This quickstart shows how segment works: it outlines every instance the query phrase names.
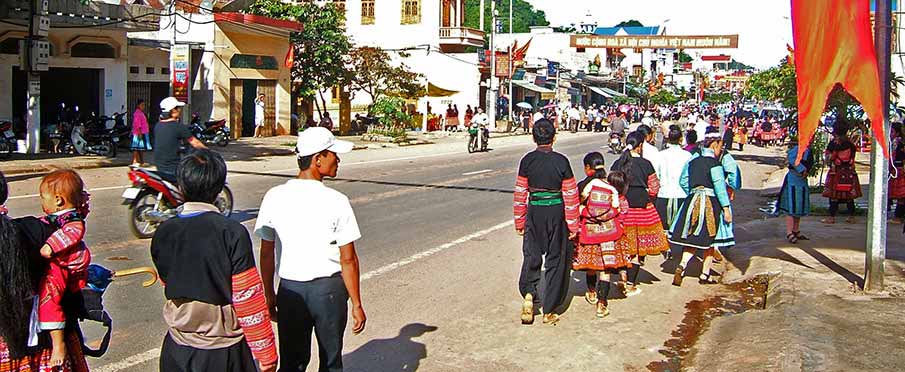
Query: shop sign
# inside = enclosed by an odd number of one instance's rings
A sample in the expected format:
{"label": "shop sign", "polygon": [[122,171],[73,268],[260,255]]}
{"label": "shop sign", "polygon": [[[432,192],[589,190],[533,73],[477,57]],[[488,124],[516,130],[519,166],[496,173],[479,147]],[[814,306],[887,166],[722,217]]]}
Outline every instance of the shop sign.
{"label": "shop sign", "polygon": [[183,102],[187,102],[189,89],[188,83],[189,71],[189,57],[190,49],[188,44],[176,44],[171,48],[172,70],[171,83],[172,85],[173,97]]}
{"label": "shop sign", "polygon": [[278,70],[278,64],[276,58],[272,56],[253,55],[243,54],[234,54],[230,59],[230,68],[243,68],[263,70]]}
{"label": "shop sign", "polygon": [[739,35],[711,35],[677,36],[668,35],[658,36],[645,35],[641,36],[614,36],[592,35],[571,35],[570,46],[576,48],[618,48],[651,49],[665,48],[680,49],[733,49],[738,48]]}
{"label": "shop sign", "polygon": [[509,55],[498,55],[495,61],[496,67],[496,77],[510,77],[510,70]]}

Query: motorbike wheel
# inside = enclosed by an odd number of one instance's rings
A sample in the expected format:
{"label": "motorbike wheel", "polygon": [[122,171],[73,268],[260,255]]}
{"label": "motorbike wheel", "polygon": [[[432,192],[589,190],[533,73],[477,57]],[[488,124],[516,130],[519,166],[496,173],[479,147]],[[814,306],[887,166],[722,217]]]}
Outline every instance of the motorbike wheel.
{"label": "motorbike wheel", "polygon": [[117,152],[116,145],[112,140],[106,140],[101,143],[101,146],[105,147],[104,148],[104,150],[100,151],[99,155],[107,157],[116,157]]}
{"label": "motorbike wheel", "polygon": [[476,137],[473,137],[469,139],[468,146],[468,153],[473,153],[477,151],[477,142]]}
{"label": "motorbike wheel", "polygon": [[224,187],[213,204],[219,209],[221,214],[226,217],[230,216],[233,210],[234,202],[233,195],[228,185],[224,185]]}
{"label": "motorbike wheel", "polygon": [[6,159],[10,158],[13,152],[13,148],[12,144],[8,141],[4,140],[0,140],[0,158],[5,159]]}
{"label": "motorbike wheel", "polygon": [[218,136],[217,139],[216,144],[221,147],[226,147],[229,143],[229,137],[227,136]]}
{"label": "motorbike wheel", "polygon": [[142,193],[130,204],[130,230],[138,239],[147,239],[153,237],[159,225],[158,223],[144,220],[144,213],[154,210],[158,202],[157,195],[153,193]]}

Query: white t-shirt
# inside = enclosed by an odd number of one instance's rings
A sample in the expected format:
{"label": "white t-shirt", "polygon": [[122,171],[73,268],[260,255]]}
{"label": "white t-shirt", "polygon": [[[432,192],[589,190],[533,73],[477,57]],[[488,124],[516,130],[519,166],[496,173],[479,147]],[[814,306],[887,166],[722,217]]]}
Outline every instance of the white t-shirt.
{"label": "white t-shirt", "polygon": [[361,236],[355,216],[348,198],[341,193],[326,186],[321,181],[294,179],[284,184],[272,188],[264,196],[255,227],[255,233],[265,240],[275,241],[280,263],[278,272],[279,278],[297,281],[307,281],[331,276],[341,271],[340,256],[340,247],[358,240]]}
{"label": "white t-shirt", "polygon": [[255,103],[255,121],[256,125],[260,125],[264,123],[265,117],[265,104],[264,102],[260,100],[256,100]]}
{"label": "white t-shirt", "polygon": [[688,196],[680,185],[680,179],[684,168],[693,155],[689,152],[683,150],[681,146],[669,144],[667,148],[659,153],[660,160],[655,168],[660,182],[660,188],[658,197],[665,198],[682,199]]}

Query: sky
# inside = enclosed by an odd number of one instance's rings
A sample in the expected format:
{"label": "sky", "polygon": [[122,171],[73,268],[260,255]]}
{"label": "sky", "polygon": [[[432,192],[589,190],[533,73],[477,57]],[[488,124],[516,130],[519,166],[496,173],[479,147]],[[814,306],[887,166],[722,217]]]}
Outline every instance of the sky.
{"label": "sky", "polygon": [[734,50],[696,50],[689,53],[717,54],[721,52],[732,55],[737,61],[760,68],[767,68],[777,64],[787,53],[786,44],[792,45],[792,33],[790,19],[790,0],[758,0],[752,1],[730,0],[527,0],[537,8],[544,11],[552,26],[578,24],[585,20],[588,14],[602,27],[615,25],[624,20],[636,19],[646,26],[665,25],[667,35],[739,34],[739,48]]}

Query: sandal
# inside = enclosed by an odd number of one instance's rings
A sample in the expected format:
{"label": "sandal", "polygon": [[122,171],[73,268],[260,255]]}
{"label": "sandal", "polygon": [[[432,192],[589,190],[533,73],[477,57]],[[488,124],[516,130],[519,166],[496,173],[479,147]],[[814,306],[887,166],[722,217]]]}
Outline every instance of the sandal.
{"label": "sandal", "polygon": [[631,286],[631,287],[626,290],[625,296],[627,297],[631,297],[639,294],[643,291],[641,289],[634,285]]}
{"label": "sandal", "polygon": [[598,318],[602,318],[606,317],[610,313],[606,305],[601,302],[600,301],[597,305],[596,312],[596,317]]}
{"label": "sandal", "polygon": [[534,320],[533,295],[529,293],[525,295],[522,306],[521,313],[521,320],[522,324],[527,325],[533,324]]}
{"label": "sandal", "polygon": [[554,314],[544,314],[543,317],[543,323],[545,324],[554,325],[560,321],[561,319],[560,315]]}
{"label": "sandal", "polygon": [[594,305],[598,303],[598,297],[596,292],[595,292],[590,291],[586,292],[585,297],[586,300],[589,304]]}
{"label": "sandal", "polygon": [[793,232],[796,236],[798,240],[802,241],[806,241],[811,240],[806,236],[804,235],[799,232]]}
{"label": "sandal", "polygon": [[675,271],[673,281],[672,283],[674,286],[681,287],[683,279],[684,271],[684,267],[680,266],[678,266]]}
{"label": "sandal", "polygon": [[792,244],[797,244],[797,243],[799,239],[798,235],[793,232],[794,233],[788,233],[786,237],[787,241]]}
{"label": "sandal", "polygon": [[699,277],[699,284],[704,285],[713,285],[718,284],[718,281],[714,279],[709,275],[703,276],[705,275],[703,275]]}

